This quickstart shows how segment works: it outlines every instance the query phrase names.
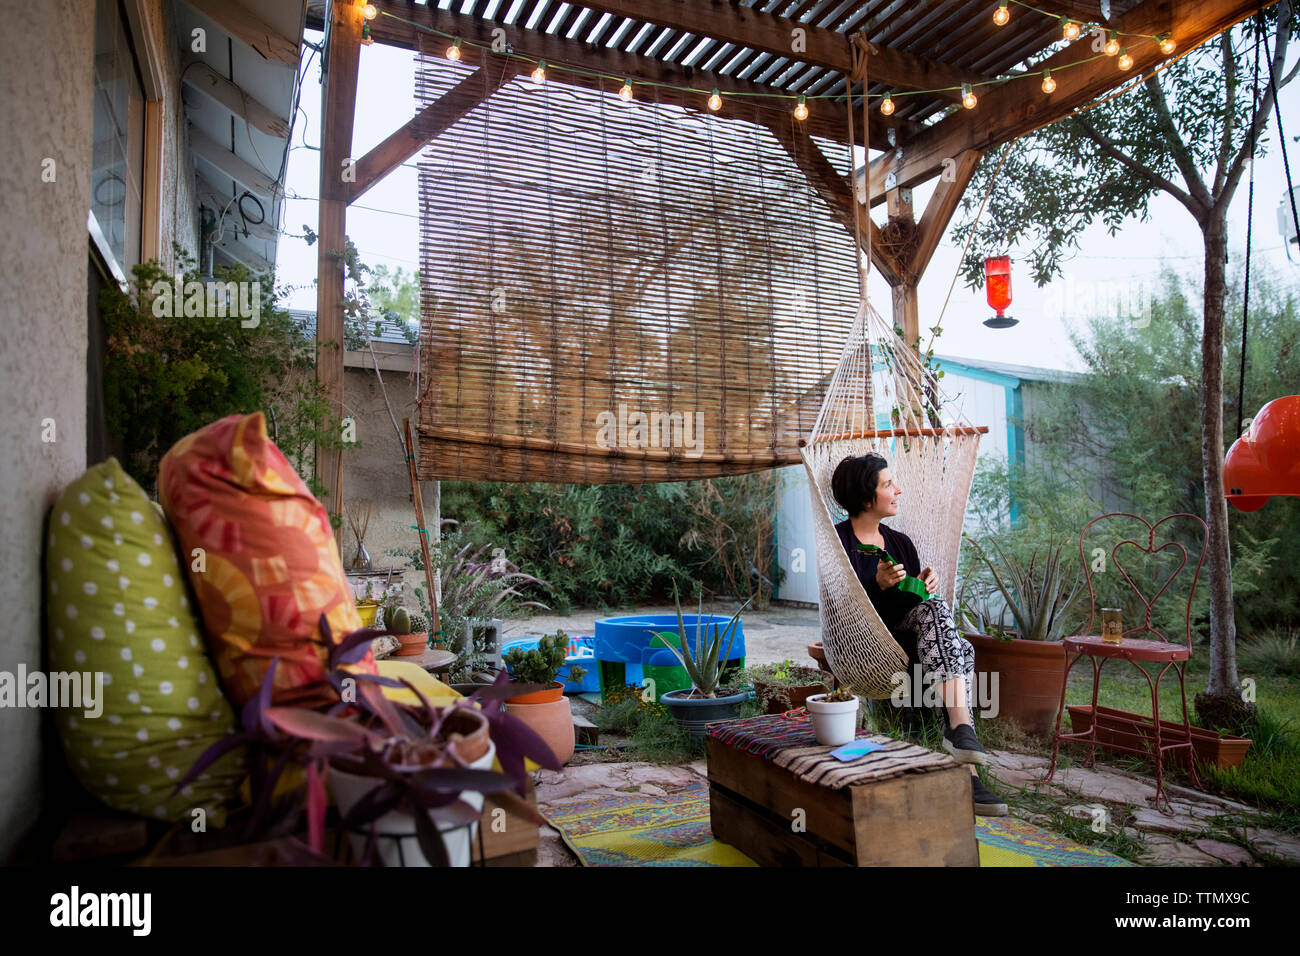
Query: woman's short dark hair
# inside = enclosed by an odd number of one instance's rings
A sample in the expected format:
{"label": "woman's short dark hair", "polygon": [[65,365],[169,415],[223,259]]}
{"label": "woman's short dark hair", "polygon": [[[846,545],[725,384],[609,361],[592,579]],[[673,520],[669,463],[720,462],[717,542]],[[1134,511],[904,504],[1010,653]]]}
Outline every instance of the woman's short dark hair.
{"label": "woman's short dark hair", "polygon": [[831,479],[831,487],[834,498],[850,516],[854,516],[874,505],[880,472],[888,466],[886,459],[878,455],[870,453],[862,456],[844,458],[836,468]]}

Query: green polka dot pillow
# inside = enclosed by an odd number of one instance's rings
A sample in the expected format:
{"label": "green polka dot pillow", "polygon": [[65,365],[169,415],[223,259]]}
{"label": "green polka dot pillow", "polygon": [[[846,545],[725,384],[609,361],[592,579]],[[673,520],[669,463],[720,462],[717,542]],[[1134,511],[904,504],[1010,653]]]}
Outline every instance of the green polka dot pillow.
{"label": "green polka dot pillow", "polygon": [[223,800],[235,793],[244,774],[240,755],[233,752],[173,797],[174,786],[206,748],[234,729],[234,712],[221,692],[201,638],[167,526],[158,508],[113,458],[90,469],[64,491],[51,512],[47,556],[47,614],[50,671],[102,676],[101,702],[95,708],[58,706],[55,719],[72,770],[86,789],[113,808],[167,821],[194,820],[193,809],[203,808],[211,825],[224,825]]}

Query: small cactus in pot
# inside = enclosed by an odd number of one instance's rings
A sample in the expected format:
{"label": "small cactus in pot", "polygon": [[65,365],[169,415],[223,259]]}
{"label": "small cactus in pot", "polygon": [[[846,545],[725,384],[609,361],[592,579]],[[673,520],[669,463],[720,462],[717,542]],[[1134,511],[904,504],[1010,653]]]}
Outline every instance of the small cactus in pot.
{"label": "small cactus in pot", "polygon": [[405,608],[399,607],[394,610],[388,623],[388,628],[399,640],[401,647],[396,651],[394,656],[413,656],[422,653],[426,648],[428,641],[427,631],[414,629],[413,623],[423,624],[422,620],[418,618],[413,622],[410,614]]}

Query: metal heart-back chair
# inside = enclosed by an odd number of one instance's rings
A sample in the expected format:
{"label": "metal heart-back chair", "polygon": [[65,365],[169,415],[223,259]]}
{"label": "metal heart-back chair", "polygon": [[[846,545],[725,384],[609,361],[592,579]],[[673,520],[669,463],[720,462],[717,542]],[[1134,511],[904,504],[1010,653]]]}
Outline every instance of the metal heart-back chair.
{"label": "metal heart-back chair", "polygon": [[[1093,767],[1097,745],[1121,752],[1154,757],[1156,768],[1156,808],[1167,815],[1173,812],[1163,784],[1163,759],[1166,753],[1185,749],[1194,785],[1202,789],[1196,770],[1186,701],[1185,670],[1193,652],[1190,619],[1193,600],[1208,547],[1208,529],[1204,520],[1190,513],[1171,514],[1152,525],[1144,519],[1130,513],[1116,512],[1095,517],[1080,533],[1079,546],[1091,603],[1089,623],[1082,634],[1064,638],[1065,670],[1049,771],[1042,782],[1049,783],[1055,773],[1061,740],[1085,742],[1090,746],[1086,767]],[[1102,520],[1120,517],[1130,518],[1143,524],[1149,532],[1145,546],[1129,537],[1119,541],[1110,551],[1110,563],[1137,596],[1146,612],[1140,625],[1123,629],[1119,643],[1107,643],[1092,630],[1097,614],[1097,595],[1093,580],[1093,566],[1083,548],[1089,529]],[[1188,565],[1188,550],[1172,539],[1155,546],[1156,529],[1175,518],[1189,518],[1201,526],[1201,547],[1187,598],[1182,642],[1173,642],[1152,624],[1152,608]],[[1151,691],[1152,711],[1151,724],[1111,715],[1106,739],[1097,739],[1102,716],[1097,708],[1101,668],[1111,659],[1129,660],[1146,679]],[[1118,552],[1126,544],[1150,556],[1173,548],[1182,556],[1179,565],[1149,601],[1119,561]],[[1085,655],[1093,664],[1093,683],[1090,713],[1092,722],[1088,730],[1061,734],[1069,674],[1074,664]],[[1178,676],[1182,706],[1182,727],[1160,720],[1159,689],[1161,678],[1172,668]],[[1163,665],[1153,679],[1142,665],[1145,661]],[[1131,636],[1153,634],[1155,638]]]}

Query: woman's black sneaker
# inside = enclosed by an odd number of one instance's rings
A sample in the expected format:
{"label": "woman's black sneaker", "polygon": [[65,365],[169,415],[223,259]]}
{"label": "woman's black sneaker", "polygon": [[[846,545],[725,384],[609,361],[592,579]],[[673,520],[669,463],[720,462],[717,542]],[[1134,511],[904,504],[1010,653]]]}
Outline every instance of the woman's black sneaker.
{"label": "woman's black sneaker", "polygon": [[959,724],[945,730],[943,736],[943,749],[953,756],[959,763],[983,765],[988,764],[988,755],[979,742],[972,726],[968,724]]}
{"label": "woman's black sneaker", "polygon": [[1002,817],[1008,815],[1008,806],[991,790],[986,786],[978,775],[972,774],[972,785],[974,812],[976,815]]}

